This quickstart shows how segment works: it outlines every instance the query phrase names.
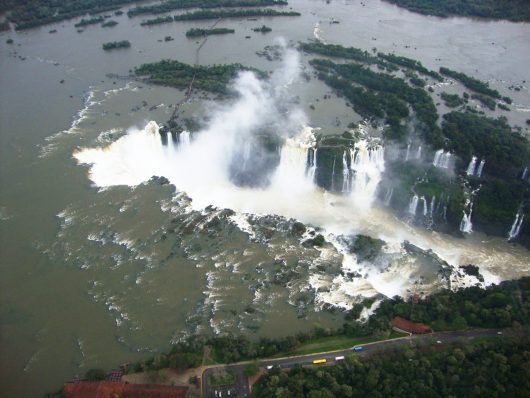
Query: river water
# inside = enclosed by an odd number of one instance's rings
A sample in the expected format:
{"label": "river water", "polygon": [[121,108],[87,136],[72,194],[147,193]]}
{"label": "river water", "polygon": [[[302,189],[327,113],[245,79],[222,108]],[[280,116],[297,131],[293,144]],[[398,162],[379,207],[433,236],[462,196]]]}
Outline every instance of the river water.
{"label": "river water", "polygon": [[[312,130],[296,129],[294,125],[318,127],[327,132],[342,132],[349,122],[361,120],[339,99],[321,100],[329,90],[315,79],[282,81],[288,89],[281,96],[293,116],[292,124],[292,148],[284,147],[280,171],[271,189],[260,191],[231,187],[217,173],[227,139],[220,138],[217,152],[202,138],[195,139],[187,151],[163,145],[146,128],[150,120],[166,121],[183,92],[105,76],[109,73],[125,76],[133,66],[167,57],[193,64],[198,43],[183,36],[190,27],[207,26],[212,22],[182,22],[146,28],[139,26],[141,19],[115,18],[120,24],[109,30],[93,26],[78,34],[71,21],[19,33],[2,33],[0,43],[0,283],[1,367],[0,390],[5,397],[34,397],[59,387],[62,382],[93,367],[109,368],[166,350],[171,342],[191,333],[232,331],[260,335],[284,335],[318,325],[329,327],[341,325],[341,312],[321,311],[327,305],[347,308],[357,296],[407,294],[413,280],[421,279],[425,290],[443,286],[430,260],[404,252],[401,243],[405,239],[453,264],[477,263],[489,283],[530,273],[529,251],[500,239],[477,234],[459,239],[411,227],[378,206],[361,207],[350,197],[324,194],[305,179],[303,148]],[[199,61],[204,64],[236,62],[270,71],[287,71],[280,61],[269,61],[255,54],[281,37],[294,43],[318,37],[323,41],[405,55],[422,61],[429,69],[445,66],[476,76],[515,100],[510,123],[522,126],[530,114],[528,73],[530,25],[454,18],[442,19],[417,15],[379,1],[293,1],[289,3],[303,17],[257,20],[223,20],[218,26],[236,28],[236,34],[210,38],[201,51]],[[356,232],[386,240],[386,257],[377,264],[360,264],[344,251],[339,236]],[[332,244],[319,250],[300,246],[300,239],[289,232],[294,218],[319,229]],[[194,97],[182,110],[186,115],[227,115],[238,103],[223,107],[212,99]],[[102,52],[101,43],[126,38],[133,44],[129,51]],[[144,182],[154,173],[168,177],[177,187]],[[308,69],[306,56],[295,56],[296,74]],[[274,30],[265,36],[250,29],[265,24]],[[365,278],[347,279],[344,271],[362,274]],[[522,91],[507,90],[511,85],[523,85]],[[244,119],[233,126],[244,130]],[[171,34],[175,41],[158,41]],[[12,46],[4,42],[9,36],[15,40]]]}

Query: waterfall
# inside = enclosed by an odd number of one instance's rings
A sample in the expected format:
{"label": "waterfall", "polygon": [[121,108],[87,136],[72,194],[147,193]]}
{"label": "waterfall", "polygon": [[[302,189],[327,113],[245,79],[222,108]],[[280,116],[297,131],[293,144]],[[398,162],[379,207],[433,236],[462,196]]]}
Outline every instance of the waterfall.
{"label": "waterfall", "polygon": [[387,190],[387,192],[385,196],[384,202],[386,206],[389,206],[392,198],[393,192],[393,187]]}
{"label": "waterfall", "polygon": [[463,213],[463,217],[460,224],[460,231],[463,233],[468,233],[468,234],[472,232],[471,212],[468,214],[467,215],[465,211]]}
{"label": "waterfall", "polygon": [[430,208],[430,218],[433,219],[433,215],[436,201],[436,198],[434,194],[431,199]]}
{"label": "waterfall", "polygon": [[408,161],[409,160],[410,148],[410,144],[408,144],[407,147],[405,161]]}
{"label": "waterfall", "polygon": [[347,162],[347,153],[346,149],[343,153],[343,160],[342,158],[343,166],[343,181],[342,192],[349,192],[350,190],[350,169]]}
{"label": "waterfall", "polygon": [[313,182],[314,180],[317,167],[317,153],[318,149],[314,148],[309,148],[308,151],[308,168],[306,173],[309,179]]}
{"label": "waterfall", "polygon": [[468,166],[466,173],[469,176],[474,176],[476,167],[477,158],[476,156],[472,156],[472,158]]}
{"label": "waterfall", "polygon": [[350,168],[352,172],[351,195],[352,199],[354,199],[356,204],[362,207],[369,207],[373,202],[377,188],[385,168],[384,153],[384,148],[380,145],[374,145],[370,146],[366,140],[360,140],[355,145],[354,149],[350,151]]}
{"label": "waterfall", "polygon": [[331,181],[331,185],[330,190],[333,191],[335,190],[335,173],[336,155],[333,159],[332,172]]}
{"label": "waterfall", "polygon": [[438,168],[449,168],[450,164],[451,154],[450,152],[446,152],[442,149],[439,150],[435,152],[435,156],[433,161],[433,165]]}
{"label": "waterfall", "polygon": [[522,214],[521,209],[516,215],[514,222],[511,227],[510,232],[509,230],[508,240],[512,240],[516,239],[519,235],[521,231],[522,224],[524,220],[524,214]]}
{"label": "waterfall", "polygon": [[416,155],[416,159],[421,159],[422,150],[422,146],[420,145],[417,150]]}
{"label": "waterfall", "polygon": [[188,147],[191,145],[191,135],[189,131],[182,131],[179,136],[180,142],[181,147],[187,148]]}
{"label": "waterfall", "polygon": [[483,170],[485,163],[485,159],[482,159],[478,167],[476,172],[476,176],[480,178],[482,175]]}
{"label": "waterfall", "polygon": [[417,208],[419,199],[417,195],[415,194],[411,199],[408,209],[408,213],[412,215],[416,215]]}
{"label": "waterfall", "polygon": [[424,196],[423,196],[419,199],[421,199],[423,206],[423,216],[426,217],[428,213],[428,207],[427,202]]}
{"label": "waterfall", "polygon": [[521,179],[524,180],[526,180],[528,173],[528,167],[525,167],[525,168],[522,175]]}

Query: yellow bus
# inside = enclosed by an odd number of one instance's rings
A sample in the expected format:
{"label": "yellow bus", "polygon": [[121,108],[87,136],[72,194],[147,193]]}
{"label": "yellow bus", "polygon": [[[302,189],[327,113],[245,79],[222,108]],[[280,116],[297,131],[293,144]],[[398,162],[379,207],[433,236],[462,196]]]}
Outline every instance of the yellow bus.
{"label": "yellow bus", "polygon": [[315,360],[314,359],[313,364],[322,364],[327,362],[327,360],[325,359],[317,359],[319,360]]}

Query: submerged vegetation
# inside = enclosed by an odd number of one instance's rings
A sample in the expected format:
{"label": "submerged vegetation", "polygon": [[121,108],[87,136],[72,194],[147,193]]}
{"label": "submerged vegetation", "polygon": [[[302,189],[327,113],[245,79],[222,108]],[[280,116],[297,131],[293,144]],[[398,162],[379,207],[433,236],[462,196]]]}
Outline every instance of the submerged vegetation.
{"label": "submerged vegetation", "polygon": [[255,32],[266,33],[273,31],[271,30],[273,29],[265,25],[262,25],[262,26],[258,28],[255,28],[251,29]]}
{"label": "submerged vegetation", "polygon": [[226,8],[235,7],[260,7],[282,5],[288,5],[287,1],[281,0],[167,0],[157,4],[134,7],[130,9],[126,14],[130,17],[145,14],[156,14],[168,12],[179,9],[197,8],[201,8],[205,9],[222,7]]}
{"label": "submerged vegetation", "polygon": [[127,40],[123,40],[121,41],[117,41],[104,43],[102,46],[103,50],[107,51],[116,49],[125,48],[129,48],[131,45],[129,41]]}
{"label": "submerged vegetation", "polygon": [[240,64],[219,65],[209,66],[193,66],[173,60],[163,60],[159,62],[144,64],[135,69],[134,73],[138,76],[147,76],[149,82],[183,89],[189,87],[193,79],[193,87],[203,90],[219,94],[228,94],[228,84],[240,71],[247,70],[253,70],[261,76],[264,76],[263,72],[248,68]]}
{"label": "submerged vegetation", "polygon": [[514,21],[530,21],[530,3],[526,0],[507,0],[503,1],[491,0],[467,0],[455,2],[454,0],[384,0],[417,13],[443,17],[454,16],[460,16],[479,17],[497,19],[506,19]]}
{"label": "submerged vegetation", "polygon": [[200,37],[204,36],[215,35],[226,34],[235,33],[235,29],[223,28],[202,29],[200,28],[192,28],[187,31],[186,34],[187,37]]}
{"label": "submerged vegetation", "polygon": [[77,23],[74,25],[76,28],[83,27],[90,25],[98,24],[103,22],[104,20],[105,19],[101,16],[99,17],[95,17],[88,19],[82,19]]}

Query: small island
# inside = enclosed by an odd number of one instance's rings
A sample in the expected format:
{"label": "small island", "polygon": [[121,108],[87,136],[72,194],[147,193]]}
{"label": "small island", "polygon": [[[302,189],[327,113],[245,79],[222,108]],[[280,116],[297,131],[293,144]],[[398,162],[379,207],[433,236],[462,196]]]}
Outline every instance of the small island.
{"label": "small island", "polygon": [[187,37],[200,37],[212,35],[219,35],[226,34],[235,33],[235,29],[223,28],[204,29],[198,28],[192,28],[187,31],[186,34]]}
{"label": "small island", "polygon": [[113,27],[117,25],[119,23],[113,20],[109,20],[101,24],[101,27],[105,27],[103,28],[109,27]]}
{"label": "small island", "polygon": [[260,26],[262,27],[251,29],[255,32],[267,33],[272,31],[272,28],[269,27],[265,25]]}
{"label": "small island", "polygon": [[127,40],[123,40],[121,41],[117,41],[104,43],[102,46],[103,50],[107,51],[117,49],[127,48],[131,47],[131,43]]}
{"label": "small island", "polygon": [[77,28],[84,27],[90,25],[98,24],[104,22],[104,18],[101,16],[99,17],[95,17],[88,19],[81,19],[80,22],[76,23],[74,26]]}
{"label": "small island", "polygon": [[242,18],[262,16],[266,17],[287,16],[301,16],[301,14],[297,12],[291,11],[286,12],[269,9],[252,9],[250,10],[202,10],[181,14],[174,17],[175,21],[200,20],[226,18]]}
{"label": "small island", "polygon": [[134,7],[130,9],[126,14],[130,17],[145,14],[158,14],[180,9],[200,8],[204,9],[209,8],[215,8],[254,7],[264,7],[269,6],[288,5],[287,1],[281,0],[170,0],[157,4]]}
{"label": "small island", "polygon": [[173,18],[170,16],[166,16],[168,17],[159,17],[152,19],[146,20],[140,23],[141,26],[148,26],[162,24],[169,23],[173,22]]}

